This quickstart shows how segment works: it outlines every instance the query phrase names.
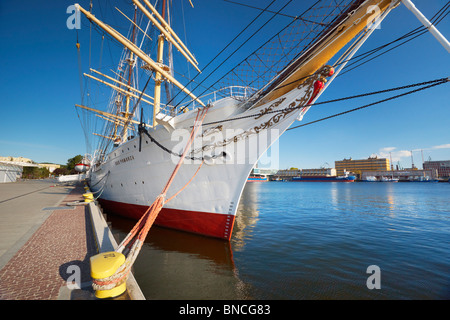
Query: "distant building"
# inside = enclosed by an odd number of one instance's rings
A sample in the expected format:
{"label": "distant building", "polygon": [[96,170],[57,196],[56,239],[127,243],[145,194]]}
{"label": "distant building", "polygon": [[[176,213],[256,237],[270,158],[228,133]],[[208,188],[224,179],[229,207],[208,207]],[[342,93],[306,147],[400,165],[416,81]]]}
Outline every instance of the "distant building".
{"label": "distant building", "polygon": [[353,158],[348,159],[344,159],[341,161],[335,161],[335,166],[336,172],[338,176],[344,175],[344,171],[352,172],[360,176],[363,171],[390,171],[390,164],[389,159],[384,158],[372,157],[367,158],[369,159],[355,160],[351,159]]}
{"label": "distant building", "polygon": [[14,157],[8,156],[6,157],[0,157],[0,183],[13,182],[17,181],[17,179],[22,177],[23,167],[37,167],[41,168],[44,167],[48,169],[51,174],[56,168],[60,168],[62,165],[45,163],[39,164],[34,163],[31,159],[26,158],[22,157]]}
{"label": "distant building", "polygon": [[266,168],[253,168],[251,172],[251,173],[256,174],[268,175],[272,175],[277,173],[278,169]]}
{"label": "distant building", "polygon": [[412,169],[396,170],[392,170],[386,171],[388,170],[376,171],[362,171],[361,173],[360,180],[364,181],[368,181],[370,177],[374,178],[379,181],[383,178],[392,178],[399,179],[399,181],[422,181],[437,180],[437,171],[433,169],[423,170],[419,170],[416,168]]}
{"label": "distant building", "polygon": [[423,164],[423,169],[426,170],[433,170],[431,169],[437,170],[438,177],[442,178],[446,178],[450,177],[450,160],[445,160],[443,161],[425,161]]}
{"label": "distant building", "polygon": [[311,176],[336,176],[336,170],[333,168],[322,168],[308,169],[304,169],[290,168],[292,169],[279,170],[274,174],[277,178],[286,179],[290,180],[292,177]]}
{"label": "distant building", "polygon": [[301,173],[301,169],[293,168],[292,169],[288,169],[278,170],[276,174],[275,174],[276,176],[284,179],[289,178],[300,176]]}
{"label": "distant building", "polygon": [[300,176],[336,176],[336,169],[332,168],[315,168],[313,169],[302,169],[301,172]]}
{"label": "distant building", "polygon": [[23,170],[23,166],[17,165],[11,163],[7,163],[2,161],[0,161],[0,183],[3,183],[14,182],[19,178],[21,177]]}
{"label": "distant building", "polygon": [[51,174],[55,169],[56,169],[61,167],[61,165],[56,164],[44,163],[40,163],[38,164],[40,167],[44,167],[48,169]]}

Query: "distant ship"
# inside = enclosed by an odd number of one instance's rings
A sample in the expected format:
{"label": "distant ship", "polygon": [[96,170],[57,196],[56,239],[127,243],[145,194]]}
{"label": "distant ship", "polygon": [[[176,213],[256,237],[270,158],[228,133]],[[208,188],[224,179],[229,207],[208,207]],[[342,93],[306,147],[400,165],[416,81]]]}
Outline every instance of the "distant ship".
{"label": "distant ship", "polygon": [[351,175],[349,175],[349,172],[344,172],[346,173],[342,176],[304,176],[294,177],[293,176],[292,181],[316,182],[354,182],[356,178],[355,176]]}
{"label": "distant ship", "polygon": [[410,182],[438,182],[438,180],[436,179],[431,178],[427,176],[425,177],[418,177],[415,179],[411,179],[411,178],[407,181]]}
{"label": "distant ship", "polygon": [[381,177],[380,181],[383,182],[398,182],[399,180],[398,178],[390,177]]}
{"label": "distant ship", "polygon": [[247,182],[254,182],[258,181],[263,182],[269,181],[268,180],[267,176],[260,174],[250,174],[248,178],[247,177]]}

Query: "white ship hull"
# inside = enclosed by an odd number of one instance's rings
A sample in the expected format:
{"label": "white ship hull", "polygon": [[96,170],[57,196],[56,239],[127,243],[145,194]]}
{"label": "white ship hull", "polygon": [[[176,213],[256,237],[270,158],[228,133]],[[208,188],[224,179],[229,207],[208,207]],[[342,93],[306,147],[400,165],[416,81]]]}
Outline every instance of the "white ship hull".
{"label": "white ship hull", "polygon": [[[241,194],[251,170],[262,155],[296,119],[307,111],[308,107],[302,107],[311,99],[314,83],[320,75],[311,78],[299,87],[273,101],[242,112],[240,102],[234,98],[230,97],[217,101],[209,109],[204,121],[205,125],[194,140],[190,155],[198,159],[205,157],[205,162],[188,186],[163,208],[155,222],[158,225],[228,240],[231,236],[236,212]],[[142,134],[142,149],[139,153],[139,137],[134,138],[115,148],[101,165],[92,167],[90,174],[90,185],[93,192],[100,195],[99,201],[106,211],[137,219],[142,215],[160,193],[172,173],[179,158],[162,149],[146,136]],[[181,154],[187,140],[180,137],[188,135],[193,124],[197,111],[193,110],[173,118],[170,122],[173,128],[167,123],[150,131],[151,136],[162,145],[173,152]],[[198,169],[201,160],[186,159],[171,186],[166,200],[186,185]],[[226,119],[235,119],[216,124],[208,125],[208,123]]]}
{"label": "white ship hull", "polygon": [[[187,158],[204,159],[205,163],[190,183],[186,185],[197,171],[201,161],[189,160],[182,166],[165,197],[167,200],[182,189],[176,197],[165,205],[154,222],[159,225],[224,239],[230,239],[240,197],[250,171],[265,152],[296,119],[301,119],[311,104],[325,88],[325,77],[333,76],[327,86],[375,29],[367,27],[372,20],[372,5],[375,1],[358,0],[344,6],[339,13],[322,15],[331,19],[314,37],[315,41],[290,57],[286,55],[284,45],[279,37],[279,44],[268,41],[240,64],[228,75],[238,78],[236,83],[251,86],[256,80],[257,92],[250,95],[231,93],[228,97],[211,103],[202,127],[193,143],[192,151]],[[179,159],[175,154],[181,154],[186,144],[197,113],[196,109],[170,117],[172,110],[163,110],[159,113],[161,105],[161,76],[174,85],[195,101],[203,106],[209,102],[205,96],[197,97],[163,69],[165,65],[157,64],[142,50],[83,9],[83,13],[129,50],[130,59],[122,59],[127,62],[128,86],[115,78],[124,88],[130,89],[133,62],[136,56],[145,63],[140,66],[155,74],[154,102],[146,101],[156,113],[153,120],[159,124],[149,131],[150,139],[140,125],[140,137],[132,138],[114,149],[105,157],[97,152],[89,171],[90,185],[106,211],[138,219],[162,192]],[[78,104],[80,108],[106,115],[106,120],[122,127],[121,135],[117,136],[117,130],[105,130],[101,137],[117,141],[128,139],[131,126],[129,122],[136,109],[129,109],[131,97],[138,98],[135,94],[108,83],[119,91],[110,102],[112,112],[105,112]],[[397,3],[390,0],[382,0],[375,3],[383,15],[377,20],[377,25]],[[353,39],[355,40],[339,59],[339,67],[336,73],[326,64]],[[283,54],[269,65],[258,54],[268,52],[278,56],[277,47]],[[158,39],[158,60],[162,59],[164,37]],[[258,72],[252,67],[253,59],[260,61],[262,70]],[[252,76],[246,81],[242,81],[241,74]],[[311,14],[321,12],[321,6],[317,6]],[[144,88],[138,99],[144,101]],[[141,152],[138,145],[141,137],[143,142]],[[291,42],[300,44],[300,38]],[[183,106],[189,105],[189,101],[184,101]],[[170,107],[171,99],[164,107]],[[252,98],[262,100],[250,102]],[[265,84],[259,84],[259,77]],[[104,151],[106,144],[100,144]],[[286,31],[287,39],[291,33]]]}

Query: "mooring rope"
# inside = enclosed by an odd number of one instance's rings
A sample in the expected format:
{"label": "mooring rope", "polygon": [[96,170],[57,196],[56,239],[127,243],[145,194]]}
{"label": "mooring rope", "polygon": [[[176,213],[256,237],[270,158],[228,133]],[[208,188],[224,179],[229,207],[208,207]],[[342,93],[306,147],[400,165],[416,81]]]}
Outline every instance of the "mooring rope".
{"label": "mooring rope", "polygon": [[140,251],[148,233],[163,206],[181,192],[193,179],[199,170],[203,162],[202,162],[194,175],[183,188],[182,188],[173,196],[166,201],[165,199],[168,190],[180,168],[203,121],[209,108],[205,107],[198,110],[196,119],[188,141],[182,154],[175,168],[161,193],[157,196],[155,200],[149,207],[115,251],[121,253],[124,251],[128,244],[132,243],[125,261],[116,271],[112,276],[99,279],[93,279],[92,287],[96,290],[110,290],[124,283]]}

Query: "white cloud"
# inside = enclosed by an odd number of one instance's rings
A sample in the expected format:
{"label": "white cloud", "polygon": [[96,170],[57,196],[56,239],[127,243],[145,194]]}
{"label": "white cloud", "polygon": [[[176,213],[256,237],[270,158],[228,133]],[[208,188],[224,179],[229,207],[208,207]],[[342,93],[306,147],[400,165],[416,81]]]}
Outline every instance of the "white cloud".
{"label": "white cloud", "polygon": [[404,158],[412,156],[411,155],[411,151],[407,150],[395,150],[398,148],[394,147],[384,147],[386,148],[381,148],[377,154],[379,157],[384,158],[390,159],[391,156],[392,158],[392,162],[395,162],[400,161]]}
{"label": "white cloud", "polygon": [[442,145],[434,146],[429,149],[446,149],[450,148],[450,144],[444,144]]}
{"label": "white cloud", "polygon": [[430,151],[435,150],[450,149],[450,144],[441,144],[443,145],[438,145],[424,148],[408,150],[399,150],[395,147],[386,147],[379,149],[376,155],[381,158],[385,158],[389,159],[392,158],[392,163],[403,162],[408,166],[411,165],[411,151],[415,160],[417,156],[416,152]]}
{"label": "white cloud", "polygon": [[444,144],[440,145],[424,148],[411,150],[414,151],[425,151],[441,149],[448,149],[450,148],[450,144]]}

